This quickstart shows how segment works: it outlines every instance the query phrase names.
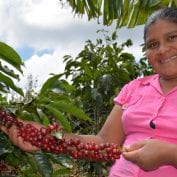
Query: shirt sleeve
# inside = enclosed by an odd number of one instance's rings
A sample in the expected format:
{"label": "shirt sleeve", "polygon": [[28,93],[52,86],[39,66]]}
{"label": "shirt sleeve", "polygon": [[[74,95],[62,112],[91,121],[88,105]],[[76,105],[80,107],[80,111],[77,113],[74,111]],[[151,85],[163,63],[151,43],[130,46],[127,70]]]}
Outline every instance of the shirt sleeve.
{"label": "shirt sleeve", "polygon": [[140,82],[136,79],[131,81],[123,87],[119,93],[114,99],[114,103],[118,105],[122,105],[121,106],[129,102],[136,89],[139,87]]}
{"label": "shirt sleeve", "polygon": [[115,104],[119,105],[123,105],[126,101],[127,98],[126,98],[128,95],[128,84],[126,84],[121,90],[117,96],[113,99]]}

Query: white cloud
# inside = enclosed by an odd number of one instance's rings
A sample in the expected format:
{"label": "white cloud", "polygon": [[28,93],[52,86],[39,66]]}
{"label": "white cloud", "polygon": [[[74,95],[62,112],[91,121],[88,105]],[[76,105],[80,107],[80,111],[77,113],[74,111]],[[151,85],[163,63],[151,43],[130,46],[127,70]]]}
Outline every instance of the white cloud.
{"label": "white cloud", "polygon": [[39,87],[49,78],[51,74],[61,74],[64,70],[64,66],[65,66],[62,60],[63,54],[59,48],[58,50],[51,54],[44,54],[41,56],[33,55],[29,60],[25,61],[25,66],[23,69],[23,76],[21,76],[21,81],[17,84],[22,87],[26,87],[28,83],[28,81],[27,79],[29,75],[32,75],[33,79],[37,79],[37,84]]}
{"label": "white cloud", "polygon": [[[27,23],[32,25],[37,26],[50,28],[62,28],[66,26],[64,25],[68,26],[67,25],[70,20],[70,23],[73,16],[72,13],[67,13],[72,10],[71,9],[67,7],[61,7],[61,3],[60,5],[59,1],[52,1],[44,0],[42,1],[29,1],[28,7],[30,7],[27,13],[25,13],[24,18]],[[67,24],[66,22],[67,20]]]}
{"label": "white cloud", "polygon": [[1,39],[5,41],[12,46],[16,48],[18,47],[27,46],[33,47],[37,50],[50,49],[55,49],[59,46],[66,45],[71,41],[80,41],[84,42],[86,36],[93,38],[97,29],[101,27],[94,21],[88,22],[86,18],[82,18],[72,17],[74,16],[70,9],[66,7],[62,8],[61,7],[58,0],[49,1],[45,0],[38,1],[38,0],[15,0],[15,4],[13,0],[2,0],[0,6],[0,20],[3,24],[0,30],[0,35]]}

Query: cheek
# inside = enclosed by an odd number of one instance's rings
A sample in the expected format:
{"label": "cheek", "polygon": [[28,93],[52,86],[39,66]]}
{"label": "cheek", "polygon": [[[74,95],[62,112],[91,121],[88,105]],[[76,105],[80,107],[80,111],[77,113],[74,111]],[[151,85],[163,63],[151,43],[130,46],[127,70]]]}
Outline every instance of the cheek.
{"label": "cheek", "polygon": [[146,57],[148,60],[149,64],[153,65],[154,61],[154,54],[151,52],[146,52]]}

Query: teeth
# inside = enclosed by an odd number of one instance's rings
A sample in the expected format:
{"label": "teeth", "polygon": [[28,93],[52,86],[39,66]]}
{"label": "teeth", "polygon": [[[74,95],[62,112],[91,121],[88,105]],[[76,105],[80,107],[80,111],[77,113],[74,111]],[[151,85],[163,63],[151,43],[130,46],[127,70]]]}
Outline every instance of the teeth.
{"label": "teeth", "polygon": [[165,59],[161,60],[161,63],[165,63],[171,61],[171,60],[175,60],[177,57],[177,56],[172,56],[172,57]]}

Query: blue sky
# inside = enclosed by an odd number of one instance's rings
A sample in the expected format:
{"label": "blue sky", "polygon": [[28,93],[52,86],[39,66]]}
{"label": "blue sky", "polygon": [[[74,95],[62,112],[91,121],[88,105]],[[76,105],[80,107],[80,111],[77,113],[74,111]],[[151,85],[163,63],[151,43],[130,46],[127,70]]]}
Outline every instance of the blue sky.
{"label": "blue sky", "polygon": [[[103,28],[109,31],[114,31],[115,26],[107,27],[97,24],[97,20],[88,21],[86,16],[80,18],[74,15],[68,6],[61,7],[59,1],[60,0],[51,0],[53,1],[45,0],[0,0],[0,20],[1,24],[0,33],[0,41],[4,42],[13,47],[20,55],[24,61],[25,65],[24,70],[23,68],[24,73],[18,85],[23,87],[25,86],[27,78],[31,73],[34,78],[38,78],[38,84],[40,85],[48,78],[50,73],[61,73],[64,68],[62,57],[67,54],[75,56],[83,49],[86,39],[95,40],[98,36],[96,31]],[[142,34],[143,36],[143,27],[141,26],[134,29],[128,30],[124,28],[120,29],[118,33],[120,44],[129,38],[133,39],[134,46],[126,50],[138,58],[142,56],[140,45],[143,41]]]}

